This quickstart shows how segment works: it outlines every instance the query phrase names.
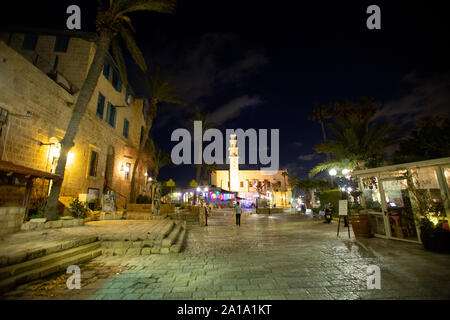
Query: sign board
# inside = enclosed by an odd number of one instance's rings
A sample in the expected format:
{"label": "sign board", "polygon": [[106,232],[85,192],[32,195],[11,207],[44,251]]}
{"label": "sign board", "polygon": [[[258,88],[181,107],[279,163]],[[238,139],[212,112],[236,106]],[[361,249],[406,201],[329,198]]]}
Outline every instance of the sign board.
{"label": "sign board", "polygon": [[103,197],[103,202],[102,211],[105,212],[116,212],[116,195],[112,194],[104,194]]}
{"label": "sign board", "polygon": [[348,201],[346,200],[339,200],[339,216],[347,216],[348,212]]}

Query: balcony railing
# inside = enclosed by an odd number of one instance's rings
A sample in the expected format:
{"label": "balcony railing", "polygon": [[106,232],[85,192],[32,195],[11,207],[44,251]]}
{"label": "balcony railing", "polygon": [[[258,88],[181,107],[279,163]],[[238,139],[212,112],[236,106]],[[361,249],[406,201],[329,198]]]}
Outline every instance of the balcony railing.
{"label": "balcony railing", "polygon": [[49,62],[40,56],[39,54],[35,53],[35,55],[31,62],[39,69],[43,72],[50,78],[67,91],[72,95],[78,92],[79,88],[74,85],[64,74],[57,70],[58,56],[57,56],[54,64],[53,65]]}

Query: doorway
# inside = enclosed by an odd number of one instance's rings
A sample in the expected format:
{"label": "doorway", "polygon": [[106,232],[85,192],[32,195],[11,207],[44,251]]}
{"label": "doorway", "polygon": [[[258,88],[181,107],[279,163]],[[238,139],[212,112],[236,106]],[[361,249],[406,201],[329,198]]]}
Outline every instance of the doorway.
{"label": "doorway", "polygon": [[115,156],[115,152],[114,147],[110,146],[108,148],[106,163],[105,172],[104,193],[108,190],[106,189],[111,189],[112,187],[113,176],[114,170]]}
{"label": "doorway", "polygon": [[386,229],[386,234],[389,238],[393,238],[401,240],[418,241],[418,237],[411,200],[409,194],[407,180],[406,178],[398,178],[394,179],[381,180],[383,193],[384,195],[382,203]]}

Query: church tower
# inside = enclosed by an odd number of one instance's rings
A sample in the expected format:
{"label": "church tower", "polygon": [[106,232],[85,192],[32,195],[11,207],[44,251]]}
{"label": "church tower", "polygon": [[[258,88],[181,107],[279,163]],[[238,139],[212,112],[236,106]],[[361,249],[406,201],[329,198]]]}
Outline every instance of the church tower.
{"label": "church tower", "polygon": [[232,191],[238,191],[239,189],[239,160],[237,142],[237,136],[234,134],[230,134],[229,153],[229,190]]}

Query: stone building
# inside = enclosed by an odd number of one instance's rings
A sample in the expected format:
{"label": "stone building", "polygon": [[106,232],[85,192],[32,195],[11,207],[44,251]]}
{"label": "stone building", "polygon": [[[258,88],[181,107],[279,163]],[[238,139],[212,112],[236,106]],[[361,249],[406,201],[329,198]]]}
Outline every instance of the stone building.
{"label": "stone building", "polygon": [[[0,111],[3,115],[4,121],[0,123],[0,160],[10,161],[16,164],[49,172],[54,172],[58,160],[61,140],[68,125],[74,105],[95,53],[95,33],[43,31],[26,31],[22,32],[0,32]],[[76,197],[83,194],[101,198],[102,193],[108,190],[116,194],[118,204],[123,206],[130,193],[131,171],[135,161],[144,123],[143,113],[147,100],[135,96],[129,86],[124,87],[113,59],[108,56],[102,73],[99,77],[96,89],[90,101],[75,138],[75,146],[70,150],[61,193],[61,197]],[[147,160],[143,160],[138,168],[137,177],[138,186],[144,187]]]}
{"label": "stone building", "polygon": [[279,207],[284,206],[289,206],[291,201],[291,188],[288,183],[288,177],[283,176],[283,172],[287,172],[287,170],[279,170],[274,174],[270,174],[261,170],[243,170],[239,168],[239,156],[236,135],[231,135],[229,146],[229,170],[216,170],[211,173],[211,185],[227,191],[236,192],[239,197],[250,203],[256,203],[258,199],[266,199],[269,205],[275,205]]}

